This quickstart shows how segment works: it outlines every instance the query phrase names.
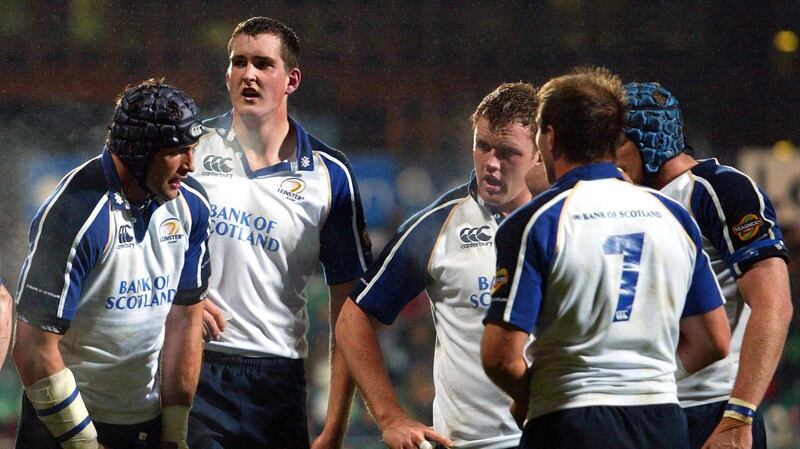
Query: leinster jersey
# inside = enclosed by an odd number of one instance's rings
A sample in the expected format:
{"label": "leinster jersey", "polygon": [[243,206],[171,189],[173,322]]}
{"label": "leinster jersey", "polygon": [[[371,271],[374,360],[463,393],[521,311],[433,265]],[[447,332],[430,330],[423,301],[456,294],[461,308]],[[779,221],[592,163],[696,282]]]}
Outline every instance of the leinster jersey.
{"label": "leinster jersey", "polygon": [[723,305],[722,295],[703,249],[699,230],[687,211],[675,202],[653,190],[640,188],[621,180],[620,172],[613,164],[584,165],[567,172],[552,187],[506,219],[496,235],[498,261],[493,300],[486,321],[508,323],[537,337],[527,350],[531,365],[529,419],[562,409],[591,406],[626,406],[677,403],[675,372],[680,318],[707,312]]}
{"label": "leinster jersey", "polygon": [[159,205],[151,201],[140,207],[130,205],[123,195],[111,155],[107,148],[102,155],[71,171],[62,181],[36,214],[30,229],[30,252],[22,269],[17,304],[19,319],[31,325],[63,335],[59,347],[65,364],[72,371],[90,414],[95,421],[116,424],[135,424],[155,418],[160,412],[158,358],[164,338],[164,324],[171,305],[190,305],[202,300],[210,270],[207,248],[209,207],[202,188],[190,177],[183,183],[178,197]]}
{"label": "leinster jersey", "polygon": [[360,307],[385,324],[392,323],[403,307],[423,291],[427,291],[431,303],[437,338],[434,357],[434,381],[436,394],[433,405],[433,428],[455,441],[459,448],[502,448],[517,447],[520,433],[509,411],[511,399],[491,382],[482,369],[480,358],[480,344],[483,331],[482,320],[491,301],[491,288],[495,262],[494,234],[503,215],[484,203],[476,194],[476,182],[474,176],[471,182],[444,195],[430,206],[409,219],[386,246],[378,262],[374,264],[350,296]]}
{"label": "leinster jersey", "polygon": [[726,299],[725,309],[731,328],[731,342],[729,356],[677,382],[681,406],[687,407],[727,400],[730,396],[737,373],[742,341],[750,310],[739,293],[736,280],[758,261],[771,257],[788,258],[788,252],[776,221],[776,214],[768,198],[752,180],[742,173],[730,167],[719,164],[714,158],[702,161],[661,189],[663,193],[680,202],[692,215],[699,225],[702,235],[702,242]]}
{"label": "leinster jersey", "polygon": [[256,170],[252,170],[232,128],[232,112],[204,123],[213,130],[201,139],[194,155],[200,166],[194,174],[208,193],[211,205],[211,226],[210,251],[215,268],[210,281],[209,295],[230,316],[226,330],[220,339],[207,343],[206,348],[215,351],[253,357],[274,356],[298,359],[307,356],[306,332],[308,327],[305,287],[321,261],[329,286],[358,279],[366,269],[371,257],[356,180],[344,155],[330,148],[305,131],[299,124],[290,118],[290,132],[296,132],[297,150],[296,159]]}

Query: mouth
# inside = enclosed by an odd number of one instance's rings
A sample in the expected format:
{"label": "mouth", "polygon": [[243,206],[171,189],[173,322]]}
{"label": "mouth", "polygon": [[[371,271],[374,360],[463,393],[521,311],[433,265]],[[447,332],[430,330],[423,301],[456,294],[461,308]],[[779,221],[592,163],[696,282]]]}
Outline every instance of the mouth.
{"label": "mouth", "polygon": [[499,194],[502,190],[502,185],[501,181],[491,176],[487,175],[482,178],[482,183],[486,191],[491,194]]}
{"label": "mouth", "polygon": [[180,189],[182,182],[184,178],[174,178],[168,181],[168,185],[172,188],[176,190]]}
{"label": "mouth", "polygon": [[242,89],[241,94],[246,100],[250,100],[251,101],[255,99],[260,97],[260,94],[254,88],[248,87],[246,87]]}

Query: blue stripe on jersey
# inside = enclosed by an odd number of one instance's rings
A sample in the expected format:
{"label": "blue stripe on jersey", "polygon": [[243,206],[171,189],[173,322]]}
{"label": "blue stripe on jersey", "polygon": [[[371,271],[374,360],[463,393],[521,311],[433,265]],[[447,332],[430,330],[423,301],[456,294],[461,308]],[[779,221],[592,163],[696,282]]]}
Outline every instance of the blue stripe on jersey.
{"label": "blue stripe on jersey", "polygon": [[210,208],[205,190],[194,178],[188,177],[181,189],[182,194],[189,208],[192,219],[192,227],[189,233],[189,246],[185,253],[185,258],[174,302],[178,305],[191,305],[200,301],[208,287],[208,280],[211,273],[211,267],[207,245],[209,234],[208,222],[210,214]]}
{"label": "blue stripe on jersey", "polygon": [[432,282],[428,272],[428,264],[431,254],[443,227],[455,206],[466,201],[472,201],[467,183],[446,193],[429,206],[413,216],[402,225],[384,248],[377,262],[372,265],[350,295],[360,307],[383,323],[388,325],[394,322],[400,311]]}
{"label": "blue stripe on jersey", "polygon": [[[511,324],[529,333],[534,331],[545,293],[546,279],[543,274],[549,273],[554,257],[560,217],[565,201],[564,191],[572,188],[576,181],[556,185],[538,196],[531,202],[511,214],[498,229],[495,238],[498,257],[496,279],[492,303],[483,322],[503,322]],[[525,278],[525,289],[519,289],[519,281]]]}
{"label": "blue stripe on jersey", "polygon": [[108,242],[109,231],[108,224],[109,207],[105,189],[106,184],[99,158],[95,158],[69,174],[38,212],[32,223],[30,238],[30,251],[21,274],[17,301],[19,314],[31,324],[59,333],[66,332],[78,304],[82,282],[103,254]]}
{"label": "blue stripe on jersey", "polygon": [[[559,220],[564,201],[560,196],[571,189],[582,179],[621,178],[621,174],[615,165],[608,163],[583,165],[563,175],[547,190],[541,193],[530,202],[513,213],[505,220],[496,233],[495,239],[498,256],[493,299],[483,323],[504,321],[530,333],[534,331],[538,315],[545,292],[546,279],[542,278],[541,273],[549,273],[555,253],[555,245]],[[534,288],[520,290],[516,288],[521,276],[535,284]],[[525,297],[524,301],[516,301],[515,295]],[[530,261],[535,261],[536,266],[532,265]]]}
{"label": "blue stripe on jersey", "polygon": [[329,148],[318,147],[319,154],[327,167],[330,177],[332,195],[330,209],[320,233],[320,259],[323,265],[327,284],[334,285],[350,281],[361,277],[371,262],[371,249],[366,237],[366,226],[358,188],[352,169],[343,153]]}
{"label": "blue stripe on jersey", "polygon": [[691,171],[695,178],[690,205],[692,212],[697,219],[702,233],[722,255],[733,275],[738,278],[758,261],[771,257],[780,257],[788,260],[788,251],[782,239],[781,229],[778,225],[774,208],[769,199],[760,188],[746,175],[730,167],[720,164],[714,159],[700,161]]}
{"label": "blue stripe on jersey", "polygon": [[695,246],[696,253],[691,284],[688,291],[682,315],[684,317],[705,313],[720,307],[725,303],[723,295],[715,275],[712,269],[707,255],[703,249],[702,241],[699,227],[686,209],[677,202],[654,190],[646,189],[665,206],[682,226]]}

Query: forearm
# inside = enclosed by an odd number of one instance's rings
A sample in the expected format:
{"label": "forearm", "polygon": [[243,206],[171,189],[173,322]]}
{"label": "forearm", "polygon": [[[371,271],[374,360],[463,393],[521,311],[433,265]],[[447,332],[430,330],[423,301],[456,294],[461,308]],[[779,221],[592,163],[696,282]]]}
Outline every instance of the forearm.
{"label": "forearm", "polygon": [[336,343],[335,327],[343,305],[347,299],[348,294],[353,287],[354,282],[347,283],[331,286],[329,291],[330,295],[330,332],[329,336],[330,342],[329,349],[330,373],[329,394],[325,430],[334,432],[337,439],[343,438],[346,430],[350,410],[355,389],[355,384],[348,368],[340,347]]}
{"label": "forearm", "polygon": [[162,364],[161,368],[162,378],[162,407],[173,405],[191,406],[195,391],[197,387],[202,359],[202,316],[203,304],[199,303],[191,306],[173,306],[166,323],[165,338],[162,354]]}
{"label": "forearm", "polygon": [[732,395],[734,397],[757,405],[761,402],[774,374],[782,354],[793,311],[789,289],[788,271],[785,262],[778,258],[770,258],[756,263],[738,282],[740,292],[752,310],[746,327],[741,349],[738,372]]}
{"label": "forearm", "polygon": [[528,403],[530,376],[527,364],[523,356],[524,347],[528,337],[526,333],[503,325],[488,323],[484,333],[481,350],[481,358],[483,367],[488,377],[515,401],[521,403]]}
{"label": "forearm", "polygon": [[761,402],[775,372],[782,355],[792,311],[787,312],[777,309],[768,308],[759,310],[753,309],[746,328],[740,354],[739,367],[733,391],[732,396],[757,405]]}
{"label": "forearm", "polygon": [[17,343],[13,350],[13,357],[24,386],[31,385],[39,381],[63,370],[65,365],[58,347],[59,336],[45,332],[23,322],[18,322]]}
{"label": "forearm", "polygon": [[392,388],[384,363],[384,359],[380,349],[376,333],[367,315],[353,301],[348,301],[345,305],[336,327],[336,336],[349,369],[364,398],[368,408],[382,431],[386,429],[392,422],[406,416]]}

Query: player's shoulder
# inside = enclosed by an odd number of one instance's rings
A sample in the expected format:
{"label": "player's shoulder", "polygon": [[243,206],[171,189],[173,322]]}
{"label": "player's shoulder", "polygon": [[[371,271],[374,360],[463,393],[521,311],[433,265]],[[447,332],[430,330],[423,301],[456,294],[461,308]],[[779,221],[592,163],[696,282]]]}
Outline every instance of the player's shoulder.
{"label": "player's shoulder", "polygon": [[98,156],[73,169],[64,177],[50,196],[44,205],[56,210],[60,210],[64,213],[72,216],[89,215],[99,201],[103,199],[109,192],[100,156]]}
{"label": "player's shoulder", "polygon": [[563,185],[556,184],[541,193],[512,213],[503,221],[501,227],[505,233],[512,229],[516,229],[521,230],[526,227],[529,222],[543,216],[548,216],[547,212],[555,212],[558,208],[564,204],[566,198],[571,192],[575,188],[575,184]]}
{"label": "player's shoulder", "polygon": [[750,177],[742,172],[733,167],[719,163],[717,159],[712,158],[698,161],[690,170],[695,179],[699,180],[716,194],[723,193],[736,193],[741,191],[740,189],[748,190],[752,191],[755,187],[754,183]]}
{"label": "player's shoulder", "polygon": [[182,181],[181,191],[188,203],[196,203],[205,207],[205,208],[209,208],[209,201],[207,192],[199,181],[190,176]]}
{"label": "player's shoulder", "polygon": [[423,209],[414,214],[399,227],[398,232],[403,233],[414,226],[418,226],[423,223],[428,226],[440,228],[444,223],[452,210],[457,206],[470,199],[469,183],[465,183],[446,192]]}

